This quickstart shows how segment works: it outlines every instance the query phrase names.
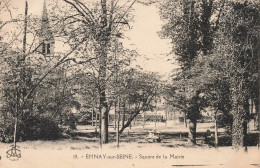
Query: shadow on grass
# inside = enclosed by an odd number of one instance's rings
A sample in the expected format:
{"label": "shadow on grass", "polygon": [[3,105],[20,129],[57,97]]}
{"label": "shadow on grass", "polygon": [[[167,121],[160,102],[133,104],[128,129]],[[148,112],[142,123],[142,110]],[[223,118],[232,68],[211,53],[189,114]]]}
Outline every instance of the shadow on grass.
{"label": "shadow on grass", "polygon": [[[171,148],[176,147],[190,147],[192,146],[187,144],[188,137],[188,133],[178,132],[164,132],[160,133],[160,138],[162,138],[161,144],[163,146]],[[139,144],[150,144],[145,139],[148,133],[146,132],[125,132],[120,135],[120,142],[125,142],[127,143],[136,142]],[[99,142],[99,134],[94,132],[85,132],[73,131],[69,133],[71,139],[76,140],[83,140],[86,142]],[[232,136],[225,133],[221,133],[218,138],[219,143],[218,147],[225,146],[231,146],[232,144]],[[197,135],[197,147],[202,147],[206,146],[211,147],[209,146],[214,146],[214,137],[212,137],[208,144],[205,144],[204,137],[205,132],[198,132]],[[257,145],[259,135],[256,133],[249,133],[246,140],[246,145],[249,146],[253,146]],[[116,132],[110,132],[109,135],[109,141],[112,142],[116,142]]]}

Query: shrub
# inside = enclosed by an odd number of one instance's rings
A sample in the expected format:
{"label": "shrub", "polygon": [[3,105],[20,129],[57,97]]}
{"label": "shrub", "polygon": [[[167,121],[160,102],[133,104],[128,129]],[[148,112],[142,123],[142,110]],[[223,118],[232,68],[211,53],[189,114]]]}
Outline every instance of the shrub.
{"label": "shrub", "polygon": [[[31,115],[25,115],[19,120],[17,128],[17,140],[23,141],[28,140],[52,140],[57,139],[59,138],[61,134],[61,130],[58,126],[58,123],[55,122],[54,119],[48,116],[33,115],[29,114]],[[10,137],[13,137],[11,141],[13,141],[14,124],[11,125],[4,125],[4,128],[2,132],[1,138],[3,142],[10,142]],[[6,137],[9,137],[7,141]]]}

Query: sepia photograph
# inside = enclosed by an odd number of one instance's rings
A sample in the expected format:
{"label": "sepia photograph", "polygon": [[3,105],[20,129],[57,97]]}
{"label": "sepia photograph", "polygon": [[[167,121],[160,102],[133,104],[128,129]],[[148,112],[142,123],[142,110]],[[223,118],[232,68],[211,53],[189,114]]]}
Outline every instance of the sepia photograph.
{"label": "sepia photograph", "polygon": [[255,0],[0,0],[0,168],[169,168],[255,168],[260,167],[260,0]]}

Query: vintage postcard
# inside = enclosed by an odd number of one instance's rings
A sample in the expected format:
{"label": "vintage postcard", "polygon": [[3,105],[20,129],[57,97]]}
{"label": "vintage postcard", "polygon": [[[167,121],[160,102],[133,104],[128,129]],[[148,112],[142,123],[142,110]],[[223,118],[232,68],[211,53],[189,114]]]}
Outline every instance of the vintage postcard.
{"label": "vintage postcard", "polygon": [[0,168],[25,168],[29,167],[42,168],[69,168],[86,167],[101,168],[105,167],[122,168],[161,168],[174,167],[193,168],[197,167],[228,168],[250,168],[260,167],[260,86],[260,1],[255,0],[119,0],[0,0]]}

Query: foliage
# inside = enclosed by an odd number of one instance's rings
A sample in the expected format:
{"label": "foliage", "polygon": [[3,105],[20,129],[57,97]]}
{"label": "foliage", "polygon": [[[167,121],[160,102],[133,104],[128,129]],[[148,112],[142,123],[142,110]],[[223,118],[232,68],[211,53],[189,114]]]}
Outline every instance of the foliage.
{"label": "foliage", "polygon": [[[162,30],[162,36],[173,39],[172,40],[176,56],[181,63],[182,69],[174,76],[174,84],[168,88],[168,103],[184,111],[187,110],[186,104],[188,104],[188,96],[196,95],[195,92],[202,92],[207,102],[207,106],[213,107],[215,111],[215,119],[219,114],[221,125],[227,126],[233,123],[232,130],[233,146],[243,146],[243,138],[246,134],[246,122],[248,121],[249,105],[248,101],[250,99],[257,103],[258,100],[256,92],[257,86],[257,60],[259,29],[259,3],[248,1],[218,1],[206,0],[201,2],[189,1],[166,1],[161,7],[161,16],[166,22]],[[184,52],[189,52],[189,49],[179,47],[188,41],[194,41],[199,48],[195,49],[190,45],[191,51],[197,51],[197,55],[191,61],[189,53],[183,55],[177,50],[180,49]],[[196,25],[197,38],[185,38],[192,37],[187,29],[194,24]],[[184,15],[187,18],[198,16],[198,21],[190,19],[185,22]],[[185,14],[185,10],[188,5],[191,9]],[[227,122],[227,119],[232,119],[233,122]],[[190,65],[185,66],[185,62],[189,62]],[[194,10],[192,7],[191,3],[194,3]],[[182,102],[180,106],[179,102]]]}
{"label": "foliage", "polygon": [[[12,30],[5,29],[1,32],[3,35],[3,44],[1,41],[1,57],[0,62],[1,74],[1,79],[0,83],[1,89],[1,118],[3,117],[6,123],[13,124],[17,127],[26,122],[27,120],[26,116],[34,116],[33,120],[40,121],[40,119],[46,122],[52,118],[53,121],[50,121],[50,125],[54,130],[54,139],[56,136],[55,126],[56,124],[54,118],[57,117],[57,110],[59,115],[61,114],[60,107],[67,107],[71,105],[71,94],[64,90],[67,83],[62,84],[60,80],[63,74],[59,74],[61,69],[56,68],[59,66],[71,60],[66,58],[75,50],[75,47],[71,49],[68,53],[55,53],[54,58],[50,58],[44,57],[43,53],[36,51],[39,46],[36,36],[39,35],[38,30],[41,24],[40,19],[36,18],[33,16],[27,16],[27,12],[23,19],[19,16],[15,18],[12,18],[12,10],[7,9],[12,7],[12,3],[7,5],[7,1],[5,1],[5,6],[11,17],[11,19],[5,22],[2,22],[1,28],[8,24],[14,25]],[[39,128],[37,135],[42,138],[47,138],[42,135],[41,131],[45,131],[40,122],[37,126]],[[26,126],[21,128],[23,132],[34,132],[28,127]],[[3,125],[7,130],[13,127],[12,125]],[[25,133],[25,140],[27,135],[31,138],[36,136]],[[43,119],[41,115],[46,115],[50,118]],[[25,11],[28,10],[28,4],[26,0],[26,6]],[[52,96],[55,91],[58,92],[56,96]],[[28,38],[28,36],[33,37],[35,38]],[[51,74],[53,78],[49,77]]]}
{"label": "foliage", "polygon": [[[47,116],[36,114],[31,114],[27,113],[21,117],[18,123],[19,123],[17,129],[17,140],[23,141],[28,140],[53,140],[57,139],[61,137],[61,130],[58,126],[57,122],[53,120],[53,118],[49,116]],[[3,130],[2,129],[3,134],[1,136],[3,142],[10,142],[14,139],[13,138],[14,127],[12,123],[11,125],[4,125]]]}
{"label": "foliage", "polygon": [[121,134],[124,130],[124,129],[128,127],[136,116],[142,111],[147,111],[152,110],[157,107],[155,107],[155,103],[160,97],[162,92],[162,88],[163,86],[160,80],[160,76],[158,74],[149,72],[143,72],[132,70],[128,75],[128,76],[124,82],[125,82],[124,89],[122,89],[120,95],[124,109],[122,111],[130,116],[127,121],[122,127],[120,131]]}

